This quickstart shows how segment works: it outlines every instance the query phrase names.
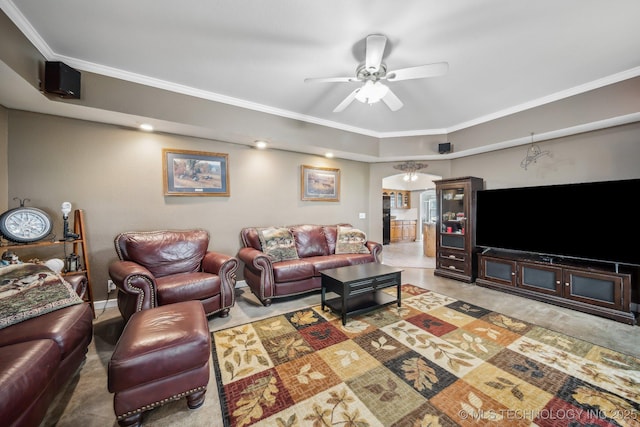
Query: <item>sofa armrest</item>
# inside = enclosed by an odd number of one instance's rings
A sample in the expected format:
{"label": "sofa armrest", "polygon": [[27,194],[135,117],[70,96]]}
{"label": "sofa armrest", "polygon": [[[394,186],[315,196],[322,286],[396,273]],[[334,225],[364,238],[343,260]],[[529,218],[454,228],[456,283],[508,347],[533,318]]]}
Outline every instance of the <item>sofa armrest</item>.
{"label": "sofa armrest", "polygon": [[141,265],[131,261],[126,261],[118,260],[111,263],[108,270],[110,277],[119,291],[136,298],[136,311],[139,311],[157,306],[156,282],[154,277],[149,270]]}
{"label": "sofa armrest", "polygon": [[381,263],[381,255],[383,248],[382,244],[375,242],[371,241],[367,241],[365,245],[374,256],[375,259],[377,263]]}
{"label": "sofa armrest", "polygon": [[202,262],[202,270],[205,272],[215,274],[219,276],[221,280],[221,291],[222,307],[230,307],[234,305],[235,299],[236,274],[239,264],[237,259],[228,255],[216,252],[208,251],[205,256]]}
{"label": "sofa armrest", "polygon": [[205,255],[202,262],[202,271],[219,275],[220,276],[228,276],[231,274],[236,272],[238,267],[238,260],[231,256],[217,252],[208,251]]}
{"label": "sofa armrest", "polygon": [[238,258],[244,263],[246,267],[255,272],[262,272],[266,271],[271,272],[272,277],[273,265],[270,257],[263,252],[251,247],[244,247],[239,250],[238,254]]}
{"label": "sofa armrest", "polygon": [[238,257],[245,265],[244,278],[247,284],[264,304],[269,305],[271,299],[275,293],[275,281],[273,271],[273,264],[271,258],[264,253],[252,247],[244,247],[239,250]]}
{"label": "sofa armrest", "polygon": [[64,276],[64,280],[71,285],[72,289],[77,293],[80,298],[84,299],[88,285],[88,281],[87,277],[83,274],[76,274],[72,275]]}

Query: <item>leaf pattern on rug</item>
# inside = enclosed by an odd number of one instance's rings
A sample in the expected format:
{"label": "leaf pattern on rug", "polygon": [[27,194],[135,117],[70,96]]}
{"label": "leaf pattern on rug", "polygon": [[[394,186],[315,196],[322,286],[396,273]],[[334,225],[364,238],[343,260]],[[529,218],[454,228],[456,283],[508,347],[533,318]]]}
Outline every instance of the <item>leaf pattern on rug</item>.
{"label": "leaf pattern on rug", "polygon": [[600,364],[552,347],[540,342],[535,342],[523,337],[519,342],[515,343],[510,348],[519,352],[547,365],[588,382],[592,382],[605,390],[619,392],[622,396],[640,402],[640,381],[636,380],[636,376],[640,378],[640,372],[612,368],[605,364]]}
{"label": "leaf pattern on rug", "polygon": [[521,332],[527,328],[527,324],[523,322],[515,320],[505,315],[501,314],[496,314],[489,316],[489,321],[496,325],[515,332]]}
{"label": "leaf pattern on rug", "polygon": [[260,327],[262,330],[269,331],[276,331],[280,330],[284,328],[282,321],[278,319],[279,320],[274,321],[267,325],[264,325]]}
{"label": "leaf pattern on rug", "polygon": [[342,329],[350,333],[355,334],[360,333],[364,331],[370,327],[371,325],[368,323],[357,320],[349,320],[346,325],[342,326]]}
{"label": "leaf pattern on rug", "polygon": [[312,413],[307,414],[304,418],[305,421],[313,421],[312,426],[327,426],[366,427],[370,425],[360,414],[358,408],[350,409],[350,405],[356,401],[347,394],[346,390],[342,390],[338,392],[332,390],[330,398],[326,400],[327,407],[323,407],[318,404],[314,404]]}
{"label": "leaf pattern on rug", "polygon": [[496,377],[496,381],[491,381],[484,383],[487,385],[497,390],[502,390],[509,389],[511,394],[517,399],[521,401],[525,401],[525,397],[523,393],[520,389],[519,386],[508,379],[503,377]]}
{"label": "leaf pattern on rug", "polygon": [[440,419],[438,416],[430,414],[426,414],[425,416],[420,419],[416,420],[411,426],[412,427],[440,427],[443,425],[440,423]]}
{"label": "leaf pattern on rug", "polygon": [[473,392],[469,392],[467,396],[467,401],[460,402],[461,408],[462,411],[466,412],[467,418],[473,420],[484,420],[499,421],[503,420],[503,416],[499,413],[495,411],[486,411],[482,408],[484,403],[480,397]]}
{"label": "leaf pattern on rug", "polygon": [[395,350],[396,348],[395,346],[387,344],[387,339],[383,336],[382,336],[376,341],[371,341],[371,345],[376,349],[381,350]]}
{"label": "leaf pattern on rug", "polygon": [[599,361],[604,364],[616,368],[626,370],[640,371],[640,363],[636,360],[630,360],[631,358],[620,354],[616,354],[606,351],[601,354]]}
{"label": "leaf pattern on rug", "polygon": [[501,334],[501,333],[498,329],[479,327],[474,329],[474,331],[485,335],[493,340],[498,340]]}
{"label": "leaf pattern on rug", "polygon": [[467,361],[473,357],[461,351],[456,347],[445,342],[440,343],[436,342],[435,338],[417,327],[410,326],[405,322],[400,322],[391,329],[393,335],[398,338],[403,338],[409,345],[414,346],[418,349],[429,349],[433,351],[433,356],[436,360],[445,359],[447,364],[454,372],[458,372],[463,367],[471,368],[473,365]]}
{"label": "leaf pattern on rug", "polygon": [[564,351],[559,351],[554,348],[550,348],[541,343],[534,342],[524,339],[521,343],[519,348],[524,354],[533,353],[550,365],[558,367],[565,371],[570,370],[570,365],[576,365],[580,363],[579,359]]}
{"label": "leaf pattern on rug", "polygon": [[386,387],[381,384],[372,384],[365,386],[365,390],[366,389],[375,395],[379,395],[379,400],[382,402],[389,402],[395,399],[400,397],[397,391],[397,383],[393,381],[389,378],[386,382]]}
{"label": "leaf pattern on rug", "polygon": [[311,352],[314,350],[302,338],[294,337],[285,337],[287,338],[276,340],[270,340],[270,343],[276,351],[278,357],[288,359],[292,359]]}
{"label": "leaf pattern on rug", "polygon": [[449,297],[441,295],[431,292],[414,297],[409,301],[405,301],[405,303],[417,309],[425,312],[445,305],[455,301],[455,300]]}
{"label": "leaf pattern on rug", "polygon": [[616,388],[615,390],[620,393],[625,397],[632,400],[636,401],[640,401],[640,383],[631,378],[618,375],[615,375],[616,379],[618,380]]}
{"label": "leaf pattern on rug", "polygon": [[269,359],[263,354],[263,350],[260,344],[260,340],[249,326],[245,325],[237,328],[230,329],[219,335],[221,340],[220,347],[224,350],[222,354],[224,371],[228,373],[232,379],[248,375],[256,371],[256,366],[270,367]]}
{"label": "leaf pattern on rug", "polygon": [[238,422],[238,426],[242,426],[249,425],[253,419],[260,419],[263,414],[263,405],[268,406],[272,406],[275,402],[275,396],[279,391],[276,385],[276,379],[272,374],[256,381],[242,391],[241,397],[236,404],[237,409],[232,413]]}
{"label": "leaf pattern on rug", "polygon": [[309,384],[311,380],[320,380],[325,378],[325,375],[320,372],[311,370],[311,364],[305,364],[300,370],[297,375],[293,376],[298,380],[299,383],[304,384]]}
{"label": "leaf pattern on rug", "polygon": [[544,373],[537,364],[530,360],[526,360],[525,365],[517,364],[511,366],[518,371],[526,373],[529,372],[531,377],[536,378],[540,378],[544,376]]}
{"label": "leaf pattern on rug", "polygon": [[456,338],[448,338],[447,341],[457,346],[463,350],[467,351],[471,351],[477,353],[489,353],[489,351],[480,337],[474,337],[466,333],[462,333],[462,339]]}
{"label": "leaf pattern on rug", "polygon": [[403,363],[402,368],[405,378],[410,381],[410,382],[416,390],[421,391],[427,389],[431,390],[434,384],[438,383],[438,378],[434,369],[427,364],[427,362],[420,358],[415,357],[405,360]]}
{"label": "leaf pattern on rug", "polygon": [[[330,311],[322,311],[318,305],[212,333],[214,369],[222,390],[220,398],[224,427],[261,426],[298,427],[304,425],[323,427],[403,426],[508,425],[524,426],[591,425],[640,427],[640,358],[624,354],[417,287],[403,288],[403,308],[385,307],[366,314],[350,317],[347,327],[343,327],[341,317]],[[585,415],[579,419],[557,422],[535,415],[559,410],[582,411]],[[507,418],[508,411],[518,411],[529,410],[521,419]]]}
{"label": "leaf pattern on rug", "polygon": [[577,402],[587,405],[592,408],[596,408],[603,413],[605,417],[613,420],[622,425],[635,426],[639,425],[639,414],[636,409],[627,402],[620,398],[609,393],[599,391],[589,387],[583,386],[576,389],[572,396]]}
{"label": "leaf pattern on rug", "polygon": [[340,357],[341,366],[346,367],[352,364],[352,362],[359,361],[360,357],[356,351],[352,350],[339,350],[335,352],[335,354]]}
{"label": "leaf pattern on rug", "polygon": [[591,378],[592,381],[599,383],[606,382],[614,385],[614,380],[608,375],[600,370],[598,366],[592,363],[588,363],[580,366],[580,372],[585,376]]}
{"label": "leaf pattern on rug", "polygon": [[555,343],[558,347],[563,348],[566,350],[571,350],[572,346],[572,341],[563,337],[561,337],[555,334],[548,334],[541,337],[541,338],[545,340],[545,342],[550,342]]}
{"label": "leaf pattern on rug", "polygon": [[466,304],[466,303],[461,305],[457,308],[461,311],[465,313],[477,313],[482,311],[482,310],[476,307],[471,305],[472,304]]}
{"label": "leaf pattern on rug", "polygon": [[299,311],[294,314],[290,319],[291,323],[297,326],[304,326],[314,324],[318,322],[318,319],[315,314],[312,310],[307,310],[303,311]]}

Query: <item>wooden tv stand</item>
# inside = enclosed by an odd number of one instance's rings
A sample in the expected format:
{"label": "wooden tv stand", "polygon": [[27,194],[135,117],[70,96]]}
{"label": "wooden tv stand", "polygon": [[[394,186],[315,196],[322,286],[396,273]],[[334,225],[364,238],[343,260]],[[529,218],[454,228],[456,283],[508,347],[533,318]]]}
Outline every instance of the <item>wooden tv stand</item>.
{"label": "wooden tv stand", "polygon": [[632,273],[618,272],[614,265],[586,263],[551,257],[547,258],[534,255],[518,254],[488,250],[478,254],[479,270],[476,281],[477,285],[502,291],[604,317],[632,325],[637,324],[635,315],[631,310]]}

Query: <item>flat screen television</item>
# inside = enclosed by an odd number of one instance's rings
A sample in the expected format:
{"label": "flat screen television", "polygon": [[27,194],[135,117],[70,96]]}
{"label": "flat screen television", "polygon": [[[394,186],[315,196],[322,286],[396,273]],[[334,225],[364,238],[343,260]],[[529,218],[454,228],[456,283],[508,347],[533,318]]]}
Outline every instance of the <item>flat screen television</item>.
{"label": "flat screen television", "polygon": [[483,249],[495,249],[522,252],[552,257],[561,257],[620,264],[640,265],[640,213],[635,209],[640,196],[640,179],[487,190],[478,191],[476,210],[476,245]]}

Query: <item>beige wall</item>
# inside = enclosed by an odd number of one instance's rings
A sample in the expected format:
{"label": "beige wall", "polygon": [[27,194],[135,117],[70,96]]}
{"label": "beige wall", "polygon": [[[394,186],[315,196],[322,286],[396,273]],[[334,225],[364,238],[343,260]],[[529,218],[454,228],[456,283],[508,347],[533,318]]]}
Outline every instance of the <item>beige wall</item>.
{"label": "beige wall", "polygon": [[[29,205],[41,208],[50,214],[55,223],[54,231],[61,234],[62,222],[59,207],[63,201],[69,201],[76,207],[84,210],[89,244],[95,300],[106,299],[107,266],[116,256],[112,241],[117,233],[124,231],[199,227],[209,230],[212,237],[210,249],[235,255],[240,247],[239,232],[242,227],[302,223],[326,223],[349,222],[367,232],[368,222],[358,218],[358,212],[367,212],[369,201],[369,165],[365,163],[334,159],[283,151],[259,150],[242,145],[172,135],[148,133],[101,124],[19,111],[9,110],[9,180],[8,201],[15,197],[30,198]],[[225,153],[229,154],[230,197],[164,197],[163,190],[161,151],[166,148]],[[341,169],[341,196],[339,202],[304,202],[300,200],[300,168],[302,164]]]}
{"label": "beige wall", "polygon": [[487,189],[572,183],[640,178],[640,122],[542,142],[537,144],[542,151],[549,151],[549,156],[543,156],[535,163],[531,163],[525,171],[520,164],[527,152],[528,146],[516,147],[459,159],[454,162],[451,172],[452,176],[476,176],[484,178]]}
{"label": "beige wall", "polygon": [[[246,226],[265,226],[275,224],[349,222],[365,231],[371,240],[382,241],[381,193],[383,178],[398,174],[393,165],[397,162],[370,164],[274,150],[261,151],[237,144],[171,135],[148,133],[108,125],[6,109],[1,123],[8,132],[8,168],[8,190],[4,201],[14,208],[13,197],[32,199],[30,205],[42,208],[54,218],[56,234],[62,229],[59,207],[62,201],[69,201],[85,211],[95,297],[97,301],[106,299],[107,266],[115,257],[113,238],[121,231],[198,227],[208,229],[212,236],[211,249],[234,255],[240,247],[239,230]],[[528,147],[517,147],[463,158],[428,162],[429,174],[446,178],[458,176],[478,176],[484,178],[486,188],[495,188],[618,179],[640,178],[640,124],[636,123],[538,143],[540,148],[551,152],[526,170],[519,167]],[[163,196],[161,151],[166,148],[228,153],[229,157],[231,196],[227,198],[211,197],[167,197]],[[342,177],[341,200],[337,203],[300,201],[299,169],[302,164],[340,168]],[[366,213],[367,219],[359,219],[359,212]]]}
{"label": "beige wall", "polygon": [[[548,150],[551,155],[542,157],[525,170],[520,165],[528,150],[529,146],[521,146],[452,160],[428,161],[428,174],[438,175],[444,178],[475,176],[483,178],[487,189],[529,186],[551,185],[555,184],[640,178],[640,123],[634,123],[542,142],[537,144],[543,151]],[[381,241],[382,229],[375,224],[382,224],[382,204],[381,197],[371,197],[369,209],[370,213],[370,239]],[[393,163],[371,164],[369,180],[374,196],[376,188],[382,189],[382,181],[384,177],[396,174]]]}

